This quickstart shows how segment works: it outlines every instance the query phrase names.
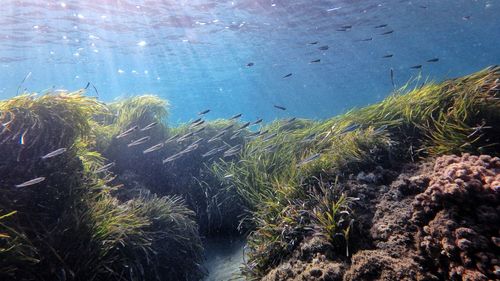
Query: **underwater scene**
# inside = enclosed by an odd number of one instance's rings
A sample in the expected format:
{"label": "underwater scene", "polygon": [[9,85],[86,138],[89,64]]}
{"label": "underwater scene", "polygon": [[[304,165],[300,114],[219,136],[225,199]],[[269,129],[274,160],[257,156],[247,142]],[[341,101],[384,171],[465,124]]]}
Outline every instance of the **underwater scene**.
{"label": "underwater scene", "polygon": [[484,281],[500,279],[500,0],[78,0],[1,0],[0,13],[0,281],[282,281],[455,280]]}

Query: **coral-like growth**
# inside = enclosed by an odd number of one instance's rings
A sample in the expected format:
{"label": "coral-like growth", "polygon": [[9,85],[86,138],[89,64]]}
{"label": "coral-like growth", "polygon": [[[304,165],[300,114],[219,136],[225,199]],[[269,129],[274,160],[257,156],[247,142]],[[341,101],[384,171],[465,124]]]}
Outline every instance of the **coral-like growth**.
{"label": "coral-like growth", "polygon": [[499,245],[500,227],[500,158],[483,155],[475,156],[465,154],[461,156],[444,156],[437,159],[429,186],[426,191],[415,198],[413,220],[420,228],[419,241],[420,250],[429,260],[430,267],[435,267],[442,278],[450,280],[487,280],[500,278],[500,249]]}

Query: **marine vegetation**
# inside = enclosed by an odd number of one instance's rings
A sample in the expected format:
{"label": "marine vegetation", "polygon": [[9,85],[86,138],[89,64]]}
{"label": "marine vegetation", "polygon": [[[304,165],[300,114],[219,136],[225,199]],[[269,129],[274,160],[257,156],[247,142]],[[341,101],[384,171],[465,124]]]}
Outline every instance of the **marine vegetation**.
{"label": "marine vegetation", "polygon": [[[204,273],[198,265],[201,260],[201,246],[193,212],[186,208],[183,201],[177,197],[167,197],[145,196],[128,201],[120,201],[111,194],[119,187],[110,185],[114,176],[112,172],[101,168],[107,161],[96,148],[95,134],[100,128],[99,117],[108,114],[109,110],[104,104],[86,96],[80,91],[68,94],[22,95],[0,103],[2,130],[0,136],[0,161],[1,187],[0,208],[2,214],[0,233],[2,279],[29,280],[178,280],[199,278]],[[159,263],[166,257],[179,261],[174,264]]]}
{"label": "marine vegetation", "polygon": [[[494,263],[488,254],[471,257],[470,262],[488,258],[483,269],[458,260],[461,254],[438,258],[444,262],[432,267],[428,261],[439,250],[433,240],[414,249],[405,242],[429,236],[427,230],[433,219],[431,215],[417,216],[410,222],[411,212],[406,209],[431,181],[415,179],[398,181],[409,163],[424,163],[442,155],[464,153],[498,155],[500,128],[496,126],[500,121],[500,67],[492,67],[471,75],[438,83],[408,84],[377,104],[353,110],[326,120],[311,120],[292,118],[263,124],[259,121],[240,123],[238,114],[227,120],[205,120],[211,111],[206,109],[193,117],[193,122],[170,128],[167,122],[169,103],[154,95],[137,96],[106,104],[84,95],[83,90],[72,93],[55,93],[22,95],[0,102],[0,156],[0,209],[0,278],[23,280],[198,280],[204,276],[202,236],[242,233],[247,236],[246,259],[241,271],[247,280],[283,280],[287,278],[303,278],[361,280],[364,274],[387,274],[389,280],[399,280],[417,269],[417,276],[465,276],[464,270],[477,270],[490,279]],[[390,214],[404,216],[404,225],[393,223],[394,228],[387,230],[378,222]],[[389,266],[397,258],[386,249],[392,242],[405,251],[397,270]],[[463,230],[459,235],[466,252],[469,238],[484,232]],[[385,240],[389,231],[400,231],[403,242]],[[391,213],[390,208],[380,214],[379,209],[388,205],[407,210],[399,214]],[[415,214],[428,209],[415,203]],[[418,228],[419,237],[407,236]],[[485,234],[490,238],[495,229]]]}

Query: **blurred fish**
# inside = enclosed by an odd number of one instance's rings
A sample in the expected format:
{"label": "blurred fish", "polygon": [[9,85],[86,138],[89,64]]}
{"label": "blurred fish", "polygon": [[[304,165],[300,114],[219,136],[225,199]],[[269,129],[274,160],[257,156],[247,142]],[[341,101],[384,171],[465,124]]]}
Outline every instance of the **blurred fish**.
{"label": "blurred fish", "polygon": [[240,152],[240,151],[242,147],[242,146],[243,145],[239,144],[235,146],[228,149],[228,150],[224,152],[223,157],[227,157],[235,155]]}
{"label": "blurred fish", "polygon": [[190,125],[190,128],[195,128],[205,123],[205,120],[200,120],[200,121],[194,124]]}
{"label": "blurred fish", "polygon": [[165,141],[164,143],[166,144],[174,140],[178,137],[179,137],[179,134],[174,134],[176,135],[172,136]]}
{"label": "blurred fish", "polygon": [[268,133],[270,131],[268,130],[263,130],[265,131],[261,131],[259,134],[259,136],[262,136]]}
{"label": "blurred fish", "polygon": [[181,142],[185,140],[194,135],[194,133],[192,132],[190,132],[182,136],[177,139],[177,142]]}
{"label": "blurred fish", "polygon": [[314,141],[316,139],[317,135],[314,133],[312,134],[311,134],[300,141],[301,143],[305,143]]}
{"label": "blurred fish", "polygon": [[216,147],[217,148],[214,148],[203,154],[202,155],[203,158],[205,158],[213,155],[221,151],[218,150],[220,149]]}
{"label": "blurred fish", "polygon": [[198,145],[200,143],[205,139],[203,138],[199,138],[199,139],[190,144],[190,146]]}
{"label": "blurred fish", "polygon": [[212,110],[208,109],[206,109],[206,110],[199,112],[198,115],[203,115],[208,113]]}
{"label": "blurred fish", "polygon": [[395,87],[394,76],[394,72],[393,68],[390,68],[390,74],[391,82],[394,89]]}
{"label": "blurred fish", "polygon": [[362,42],[372,41],[374,39],[371,37],[363,39],[361,39],[357,40],[357,41]]}
{"label": "blurred fish", "polygon": [[162,160],[163,165],[164,164],[175,160],[183,156],[184,155],[180,153],[176,153],[178,154],[175,154],[167,158]]}
{"label": "blurred fish", "polygon": [[388,125],[383,125],[378,128],[374,130],[374,134],[379,134],[385,131],[388,127]]}
{"label": "blurred fish", "polygon": [[329,49],[329,46],[327,45],[325,45],[320,47],[317,49],[325,51]]}
{"label": "blurred fish", "polygon": [[234,126],[234,124],[230,124],[232,125],[229,125],[222,129],[222,131],[226,132]]}
{"label": "blurred fish", "polygon": [[293,117],[291,118],[287,120],[286,120],[284,125],[288,125],[296,121],[296,117]]}
{"label": "blurred fish", "polygon": [[210,143],[214,141],[218,140],[228,131],[224,131],[224,130],[220,132],[208,140],[207,142]]}
{"label": "blurred fish", "polygon": [[17,185],[14,186],[18,188],[23,187],[30,186],[44,181],[45,179],[45,177],[40,177],[33,179],[22,183]]}
{"label": "blurred fish", "polygon": [[259,131],[255,132],[249,134],[244,137],[249,138],[250,138],[259,136],[261,132]]}
{"label": "blurred fish", "polygon": [[145,131],[149,130],[158,125],[158,122],[153,122],[149,124],[148,125],[141,129],[139,130],[141,131]]}
{"label": "blurred fish", "polygon": [[145,136],[145,137],[140,138],[134,141],[133,141],[126,146],[131,147],[143,144],[150,140],[150,137],[149,136]]}
{"label": "blurred fish", "polygon": [[283,77],[283,78],[287,78],[293,75],[291,74],[293,73],[290,73],[284,76]]}
{"label": "blurred fish", "polygon": [[385,55],[381,58],[392,58],[393,56],[393,54],[387,54],[389,55]]}
{"label": "blurred fish", "polygon": [[28,73],[23,79],[19,85],[17,89],[16,95],[20,94],[19,93],[19,91],[26,80],[29,79],[30,75],[31,77],[32,72],[28,72]]}
{"label": "blurred fish", "polygon": [[311,162],[319,158],[322,155],[319,153],[315,153],[317,154],[314,154],[300,161],[297,165],[297,166],[301,166]]}
{"label": "blurred fish", "polygon": [[252,123],[252,125],[255,125],[260,123],[264,120],[261,118],[257,120]]}
{"label": "blurred fish", "polygon": [[389,25],[385,24],[380,24],[382,25],[378,25],[373,28],[383,28]]}
{"label": "blurred fish", "polygon": [[439,58],[435,58],[427,60],[427,62],[438,62],[439,60]]}
{"label": "blurred fish", "polygon": [[195,150],[200,146],[196,143],[192,143],[194,144],[189,145],[187,148],[180,152],[183,154],[185,154]]}
{"label": "blurred fish", "polygon": [[88,89],[89,85],[90,87],[90,82],[87,82],[86,86],[84,88],[85,90]]}
{"label": "blurred fish", "polygon": [[116,135],[117,140],[118,138],[122,138],[129,135],[138,129],[138,126],[134,126],[129,129],[121,133],[117,136]]}
{"label": "blurred fish", "polygon": [[252,62],[250,62],[245,66],[249,67],[254,66],[254,63]]}
{"label": "blurred fish", "polygon": [[250,127],[251,122],[248,122],[244,123],[239,129],[238,127],[238,131],[242,130],[248,127],[249,125]]}
{"label": "blurred fish", "polygon": [[203,131],[203,129],[204,131],[206,127],[202,127],[193,132],[195,134],[197,134]]}
{"label": "blurred fish", "polygon": [[199,118],[195,120],[190,123],[190,125],[192,125],[196,124],[201,121],[202,121],[202,118]]}
{"label": "blurred fish", "polygon": [[344,32],[348,30],[348,29],[343,28],[339,28],[335,30]]}
{"label": "blurred fish", "polygon": [[[25,143],[25,136],[29,130],[29,129],[25,131],[25,133],[24,131],[20,138],[19,143],[22,145],[26,144]],[[12,120],[8,122],[9,124]]]}
{"label": "blurred fish", "polygon": [[272,133],[274,134],[271,134],[263,138],[262,141],[265,142],[277,136],[277,133]]}
{"label": "blurred fish", "polygon": [[230,140],[232,140],[236,138],[242,134],[242,132],[243,131],[240,130],[236,131],[232,136],[231,134]]}
{"label": "blurred fish", "polygon": [[346,29],[351,29],[352,27],[352,25],[344,25],[340,27]]}
{"label": "blurred fish", "polygon": [[242,113],[238,114],[235,115],[228,119],[230,120],[234,120],[239,118],[243,115],[241,114]]}
{"label": "blurred fish", "polygon": [[414,65],[416,66],[411,66],[410,69],[421,69],[422,67],[422,65]]}
{"label": "blurred fish", "polygon": [[145,154],[156,151],[162,148],[163,148],[164,144],[163,142],[158,144],[157,144],[143,151],[143,154]]}
{"label": "blurred fish", "polygon": [[315,45],[319,43],[319,41],[315,41],[313,42],[309,42],[308,45]]}
{"label": "blurred fish", "polygon": [[115,166],[115,162],[111,162],[111,163],[105,165],[101,167],[94,171],[96,172],[93,173],[100,173],[106,171],[112,167]]}
{"label": "blurred fish", "polygon": [[228,174],[223,177],[226,179],[231,178],[235,176],[232,174]]}
{"label": "blurred fish", "polygon": [[461,18],[464,20],[470,20],[471,16],[465,16]]}
{"label": "blurred fish", "polygon": [[276,105],[273,106],[276,108],[282,110],[286,110],[286,108],[282,106]]}
{"label": "blurred fish", "polygon": [[395,31],[393,30],[389,30],[391,31],[387,31],[380,34],[381,35],[386,35],[391,34]]}
{"label": "blurred fish", "polygon": [[42,159],[46,159],[54,157],[59,155],[62,154],[68,150],[65,148],[60,148],[47,154],[41,157]]}
{"label": "blurred fish", "polygon": [[359,128],[361,126],[358,124],[352,124],[348,126],[339,132],[339,135],[341,135],[355,130]]}
{"label": "blurred fish", "polygon": [[322,60],[319,59],[314,60],[310,61],[310,63],[318,63]]}

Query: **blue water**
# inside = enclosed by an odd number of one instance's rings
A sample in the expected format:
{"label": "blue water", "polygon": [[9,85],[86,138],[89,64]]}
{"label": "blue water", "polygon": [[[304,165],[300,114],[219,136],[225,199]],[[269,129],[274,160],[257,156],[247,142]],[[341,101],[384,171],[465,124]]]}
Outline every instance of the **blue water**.
{"label": "blue water", "polygon": [[[65,88],[72,90],[84,87],[89,82],[94,84],[101,100],[111,101],[117,98],[146,93],[158,94],[171,102],[171,122],[176,123],[189,120],[199,111],[208,108],[213,109],[210,118],[226,117],[242,111],[244,119],[251,120],[261,117],[267,120],[291,116],[314,118],[324,118],[383,99],[392,89],[389,69],[394,68],[396,85],[401,85],[420,72],[408,67],[423,64],[422,77],[438,80],[463,75],[500,62],[500,0],[373,1],[369,0],[236,0],[230,1],[172,0],[26,1],[2,0],[0,11],[0,99],[15,96],[22,79],[32,72],[20,88],[30,91]],[[286,112],[272,108],[275,104],[287,107]],[[344,25],[353,25],[346,31],[336,31]],[[429,63],[425,61],[438,57],[439,62]],[[387,54],[394,54],[393,58],[380,58]],[[393,29],[393,34],[379,34]],[[372,37],[373,41],[356,41]],[[326,44],[329,50],[318,50]],[[386,23],[386,28],[373,28]],[[309,63],[320,58],[320,63]],[[307,44],[319,40],[317,45]],[[281,78],[291,72],[291,77]],[[246,67],[252,61],[254,66]]]}

